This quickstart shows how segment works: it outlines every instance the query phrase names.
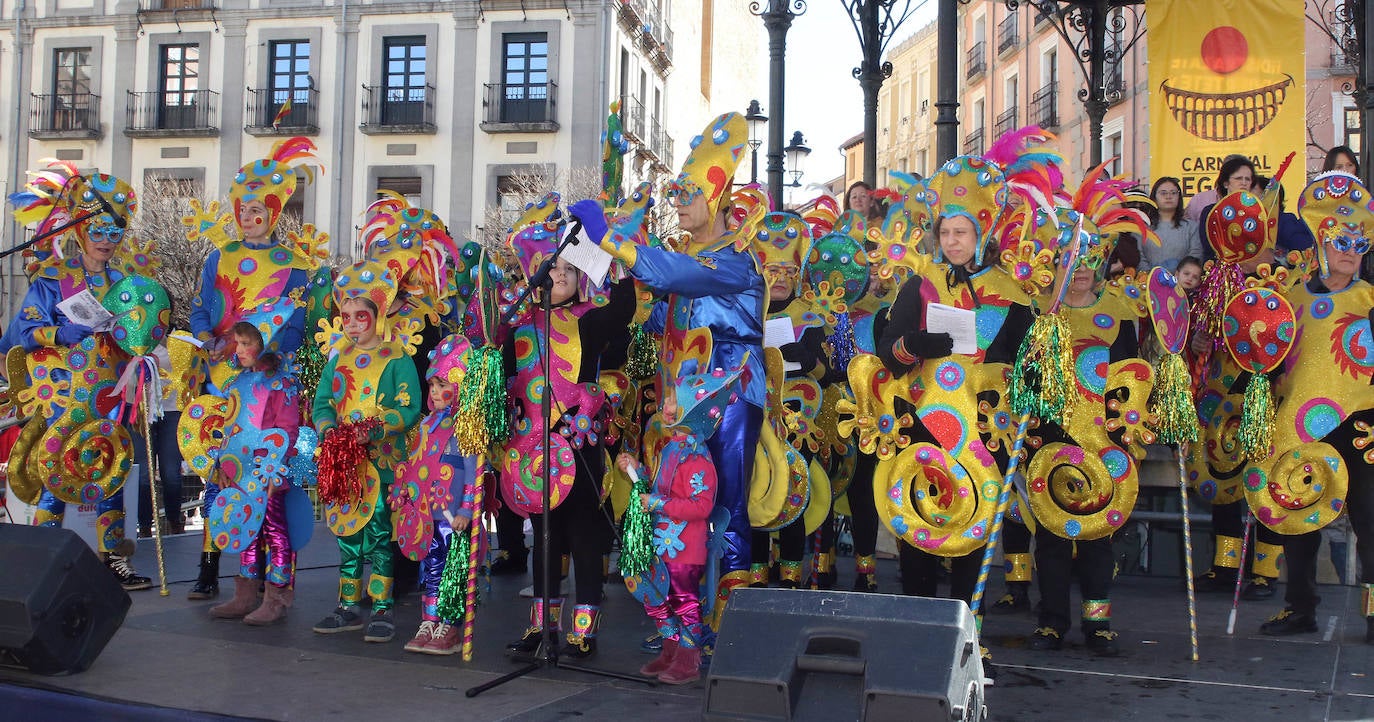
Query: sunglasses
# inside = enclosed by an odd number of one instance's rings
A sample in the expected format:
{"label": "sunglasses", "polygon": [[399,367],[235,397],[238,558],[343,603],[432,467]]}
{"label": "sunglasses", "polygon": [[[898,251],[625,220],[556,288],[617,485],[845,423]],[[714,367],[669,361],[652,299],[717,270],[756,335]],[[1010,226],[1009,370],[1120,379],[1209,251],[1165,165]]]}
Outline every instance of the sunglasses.
{"label": "sunglasses", "polygon": [[1369,251],[1370,247],[1370,240],[1363,236],[1352,236],[1344,234],[1339,234],[1330,238],[1329,241],[1333,249],[1339,252],[1343,252],[1359,254],[1363,254]]}

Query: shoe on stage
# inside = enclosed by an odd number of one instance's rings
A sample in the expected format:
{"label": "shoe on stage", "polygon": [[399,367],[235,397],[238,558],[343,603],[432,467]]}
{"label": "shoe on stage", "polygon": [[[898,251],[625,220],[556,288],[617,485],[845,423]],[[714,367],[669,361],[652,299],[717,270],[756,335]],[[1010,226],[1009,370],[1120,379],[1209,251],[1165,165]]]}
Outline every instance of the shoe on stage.
{"label": "shoe on stage", "polygon": [[1307,633],[1314,633],[1319,630],[1314,615],[1298,613],[1289,608],[1285,608],[1260,626],[1260,633],[1269,636],[1284,636]]}

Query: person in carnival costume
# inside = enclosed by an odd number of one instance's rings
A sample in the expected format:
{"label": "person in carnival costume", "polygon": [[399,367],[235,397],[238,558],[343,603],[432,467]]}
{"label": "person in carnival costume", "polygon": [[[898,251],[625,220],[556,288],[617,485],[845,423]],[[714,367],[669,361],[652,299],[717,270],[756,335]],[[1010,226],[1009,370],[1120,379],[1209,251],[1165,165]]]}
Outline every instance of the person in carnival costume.
{"label": "person in carnival costume", "polygon": [[[530,517],[534,532],[535,597],[528,626],[522,636],[506,646],[512,652],[525,655],[538,649],[545,623],[559,629],[562,599],[551,594],[549,609],[543,608],[545,586],[557,583],[544,577],[544,554],[569,555],[574,569],[575,605],[562,654],[579,659],[594,655],[605,577],[604,558],[610,551],[614,532],[600,487],[606,468],[600,448],[609,411],[605,394],[599,384],[600,357],[612,337],[628,325],[635,309],[633,285],[627,280],[616,283],[604,292],[565,259],[559,257],[550,271],[551,328],[545,328],[544,315],[535,302],[511,322],[514,329],[505,343],[506,373],[517,411],[500,478],[504,501],[516,512]],[[557,248],[562,215],[557,194],[551,194],[528,207],[509,238],[527,281]],[[550,389],[554,447],[548,455],[543,452],[544,424],[540,389]],[[551,457],[557,466],[551,470],[550,509],[543,509],[542,471],[536,462]],[[610,234],[638,233],[644,214],[618,220]],[[547,387],[543,382],[543,350],[547,338],[552,358],[547,359],[554,376]],[[544,550],[542,524],[549,523],[554,549]],[[607,233],[605,217],[600,215],[602,231]]]}
{"label": "person in carnival costume", "polygon": [[[951,560],[951,597],[971,602],[1005,467],[1015,435],[1007,391],[1009,369],[1032,322],[1027,282],[1033,278],[1005,254],[997,264],[996,243],[1009,189],[1031,193],[1042,206],[1052,197],[1044,153],[1030,150],[1047,136],[1033,127],[1004,137],[1007,148],[994,148],[1016,165],[969,156],[954,158],[912,192],[927,208],[939,246],[932,257],[921,254],[894,229],[880,252],[891,266],[911,267],[915,273],[902,286],[889,312],[890,319],[877,346],[877,356],[856,355],[848,371],[856,402],[841,405],[841,434],[857,431],[861,448],[877,452],[873,493],[879,514],[892,532],[904,542],[899,549],[904,594],[934,597],[942,556]],[[973,312],[977,334],[973,354],[953,354],[952,335],[927,329],[930,305],[936,303]],[[985,675],[993,675],[984,649]]]}
{"label": "person in carnival costume", "polygon": [[[379,261],[365,259],[339,275],[335,285],[335,299],[340,315],[332,328],[318,335],[330,353],[313,401],[312,418],[320,437],[319,496],[326,506],[326,522],[337,537],[341,556],[339,602],[335,611],[313,626],[316,633],[330,634],[366,628],[364,642],[388,642],[394,635],[391,518],[384,508],[395,465],[406,458],[406,433],[420,417],[420,384],[411,353],[409,327],[385,315],[397,298],[397,273]],[[372,617],[366,624],[358,607],[365,590],[372,601]],[[364,560],[371,562],[370,577],[364,589],[362,575]]]}
{"label": "person in carnival costume", "polygon": [[[298,137],[283,140],[274,145],[270,156],[242,166],[231,182],[232,215],[220,213],[218,201],[204,208],[193,200],[194,215],[187,219],[189,240],[209,239],[214,246],[202,269],[199,292],[192,301],[189,327],[210,360],[211,393],[233,374],[234,326],[253,310],[288,297],[302,302],[286,326],[276,333],[266,352],[279,355],[280,368],[294,375],[296,358],[304,337],[308,306],[306,299],[313,285],[327,284],[328,268],[319,273],[321,257],[328,238],[310,228],[285,240],[275,232],[283,209],[297,189],[300,179],[312,180],[311,170],[301,163],[313,159],[314,144],[308,139]],[[206,531],[197,580],[188,593],[188,599],[209,599],[218,595],[219,554]],[[219,489],[208,480],[203,508],[207,516]],[[237,231],[237,239],[230,237],[231,229]],[[183,449],[183,453],[195,453],[196,449]]]}
{"label": "person in carnival costume", "polygon": [[[304,482],[285,473],[296,446],[301,420],[299,392],[294,375],[281,367],[281,356],[265,351],[296,314],[298,303],[286,298],[245,314],[233,327],[234,355],[228,362],[236,372],[225,388],[231,407],[239,411],[215,461],[221,472],[220,490],[205,524],[217,550],[240,552],[240,570],[232,599],[210,608],[210,616],[222,619],[241,619],[249,625],[266,626],[282,619],[294,601],[294,573],[296,554],[289,531],[286,507],[289,489]],[[257,594],[264,580],[266,585],[260,606]]]}
{"label": "person in carnival costume", "polygon": [[[11,453],[11,469],[24,468],[24,475],[38,482],[29,494],[19,494],[20,500],[37,503],[34,524],[61,528],[67,503],[96,503],[99,554],[126,591],[151,588],[150,578],[137,574],[130,564],[133,543],[125,540],[123,485],[129,468],[132,442],[128,428],[109,419],[123,407],[113,390],[132,357],[116,343],[113,332],[98,331],[70,320],[58,304],[85,293],[104,303],[117,283],[129,276],[150,274],[153,266],[144,252],[125,242],[126,227],[138,206],[133,189],[123,180],[97,172],[83,177],[72,164],[56,162],[34,175],[24,191],[10,196],[16,220],[24,224],[37,222],[39,234],[62,222],[88,217],[71,228],[79,253],[64,258],[61,246],[67,234],[55,235],[52,248],[33,252],[25,270],[31,282],[13,324],[16,339],[27,353],[29,387],[19,394],[25,415],[34,415]],[[89,444],[80,454],[63,452],[71,440]],[[76,466],[64,470],[63,458],[72,458]]]}
{"label": "person in carnival costume", "polygon": [[785,503],[782,511],[756,526],[752,538],[751,586],[767,586],[771,532],[778,533],[779,585],[785,588],[799,588],[802,583],[802,563],[806,550],[808,525],[803,513],[814,505],[811,521],[828,519],[830,488],[822,468],[810,465],[824,440],[816,423],[821,403],[821,389],[816,380],[826,375],[823,320],[800,295],[800,272],[803,252],[811,245],[811,230],[805,220],[793,213],[775,212],[766,215],[755,231],[754,249],[758,253],[769,290],[768,320],[784,319],[792,326],[792,341],[778,347],[780,360],[792,365],[770,385],[770,403],[775,395],[777,403],[768,410],[790,419],[782,435],[802,458],[810,489],[799,489]]}
{"label": "person in carnival costume", "polygon": [[[592,237],[624,264],[634,278],[665,298],[656,305],[645,329],[662,333],[663,374],[669,384],[687,360],[695,358],[702,367],[721,368],[731,375],[743,369],[731,391],[743,401],[727,407],[718,430],[706,441],[718,472],[717,504],[729,511],[730,521],[724,535],[726,546],[716,595],[723,601],[735,586],[748,583],[750,559],[749,483],[754,473],[754,459],[763,423],[766,392],[762,345],[766,289],[748,234],[729,231],[731,180],[747,146],[747,124],[739,113],[729,113],[714,119],[694,141],[682,171],[666,192],[685,234],[677,252],[630,242],[624,236],[607,233],[599,207],[578,203],[571,210]],[[724,604],[715,604],[715,613],[723,612]]]}
{"label": "person in carnival costume", "polygon": [[1320,276],[1286,291],[1296,318],[1293,338],[1297,341],[1284,360],[1274,397],[1279,400],[1274,414],[1273,455],[1245,469],[1246,494],[1260,523],[1282,533],[1288,570],[1284,610],[1260,626],[1262,634],[1281,635],[1318,632],[1316,570],[1321,528],[1346,512],[1357,537],[1357,552],[1361,561],[1366,643],[1374,644],[1374,476],[1368,439],[1374,416],[1374,364],[1369,349],[1374,311],[1374,287],[1357,276],[1374,234],[1374,196],[1356,177],[1338,172],[1319,175],[1303,191],[1298,211],[1317,239],[1316,255]]}
{"label": "person in carnival costume", "polygon": [[[709,373],[686,373],[664,399],[662,414],[667,436],[658,455],[656,469],[652,475],[629,454],[620,454],[617,464],[625,472],[652,479],[647,491],[629,503],[639,503],[652,517],[653,568],[647,574],[625,580],[645,603],[646,613],[653,619],[664,642],[659,656],[641,668],[640,673],[670,684],[684,684],[699,679],[700,647],[703,637],[700,597],[701,582],[707,562],[708,519],[714,507],[717,477],[716,469],[704,440],[714,432],[733,398],[729,390],[737,381],[721,368]],[[642,586],[666,587],[654,590],[638,590]]]}
{"label": "person in carnival costume", "polygon": [[1139,464],[1155,435],[1146,425],[1153,420],[1148,406],[1155,372],[1140,356],[1136,328],[1149,314],[1145,293],[1130,280],[1104,281],[1117,239],[1129,232],[1150,240],[1148,214],[1126,206],[1126,182],[1104,179],[1105,164],[1093,170],[1073,195],[1070,206],[1057,209],[1057,222],[1046,225],[1058,229],[1060,254],[1071,253],[1072,267],[1057,263],[1065,288],[1058,314],[1068,325],[1067,360],[1074,372],[1069,405],[1062,421],[1043,419],[1028,439],[1032,453],[1026,468],[1027,492],[1035,529],[1035,559],[1041,597],[1038,626],[1031,638],[1031,649],[1058,650],[1070,625],[1070,588],[1076,576],[1082,593],[1082,628],[1088,649],[1103,657],[1118,654],[1117,634],[1110,629],[1110,589],[1116,566],[1110,536],[1127,521],[1138,492]]}
{"label": "person in carnival costume", "polygon": [[[478,461],[475,456],[463,456],[454,432],[455,421],[470,343],[462,335],[450,335],[442,340],[430,354],[431,363],[427,371],[430,413],[420,422],[420,434],[409,461],[398,475],[398,483],[392,491],[391,506],[398,511],[394,525],[398,542],[406,554],[420,553],[427,535],[428,541],[421,567],[422,598],[420,629],[405,646],[406,651],[443,656],[458,653],[461,643],[461,620],[440,613],[441,586],[446,575],[452,576],[456,570],[449,569],[450,553],[473,521]],[[415,506],[414,513],[407,513],[406,506]]]}
{"label": "person in carnival costume", "polygon": [[[1189,350],[1201,435],[1199,443],[1191,445],[1187,463],[1188,480],[1210,504],[1215,551],[1212,567],[1194,580],[1199,593],[1231,593],[1243,564],[1242,551],[1248,530],[1243,512],[1245,452],[1238,438],[1243,416],[1245,390],[1252,375],[1224,347],[1224,307],[1232,296],[1243,288],[1262,265],[1272,262],[1277,222],[1267,222],[1278,214],[1278,193],[1268,194],[1262,199],[1242,190],[1223,197],[1206,217],[1206,236],[1217,258],[1207,262],[1202,286],[1192,296],[1190,312],[1193,337]],[[1241,596],[1246,600],[1261,600],[1274,596],[1283,549],[1281,535],[1263,524],[1256,526],[1249,563],[1251,569]]]}

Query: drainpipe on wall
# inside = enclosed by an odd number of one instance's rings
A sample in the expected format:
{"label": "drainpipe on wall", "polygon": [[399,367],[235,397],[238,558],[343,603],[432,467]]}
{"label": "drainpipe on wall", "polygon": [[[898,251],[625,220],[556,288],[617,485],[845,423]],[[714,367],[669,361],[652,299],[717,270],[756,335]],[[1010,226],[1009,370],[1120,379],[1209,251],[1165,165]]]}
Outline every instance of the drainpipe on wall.
{"label": "drainpipe on wall", "polygon": [[[23,104],[16,99],[22,98],[22,89],[27,87],[24,78],[25,43],[23,25],[23,17],[26,10],[26,0],[18,0],[15,9],[14,40],[14,82],[13,92],[15,103],[11,132],[14,138],[12,146],[11,165],[4,191],[6,197],[12,189],[23,187],[23,172],[20,149],[27,144],[21,132]],[[16,304],[9,287],[20,262],[18,255],[9,257],[3,276],[0,280],[0,297],[4,302],[4,316],[11,318],[10,308]],[[11,216],[7,221],[9,243],[1,244],[10,247],[20,242],[22,228]]]}
{"label": "drainpipe on wall", "polygon": [[[334,166],[337,170],[332,181],[335,188],[334,197],[333,245],[338,252],[351,254],[354,235],[347,211],[351,200],[344,197],[343,177],[353,169],[344,166],[345,133],[349,131],[345,124],[347,114],[341,106],[335,116],[334,130],[335,134]],[[338,62],[341,77],[336,85],[342,101],[350,96],[347,91],[349,87],[348,73],[349,65],[347,22],[347,0],[342,0],[337,32],[339,45]]]}

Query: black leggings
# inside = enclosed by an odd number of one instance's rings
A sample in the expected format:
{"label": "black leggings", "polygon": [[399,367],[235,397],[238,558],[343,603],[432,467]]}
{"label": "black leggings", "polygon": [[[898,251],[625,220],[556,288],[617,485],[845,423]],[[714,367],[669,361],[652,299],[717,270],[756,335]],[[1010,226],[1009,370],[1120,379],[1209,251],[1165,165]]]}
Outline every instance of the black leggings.
{"label": "black leggings", "polygon": [[[613,534],[610,509],[601,503],[599,489],[604,467],[599,449],[583,449],[577,454],[576,465],[577,476],[568,497],[548,514],[554,559],[558,561],[564,553],[570,555],[574,567],[575,604],[600,605],[602,601],[604,577],[604,556],[610,552]],[[546,582],[556,589],[561,570],[557,563],[549,568],[551,579],[544,581],[542,526],[546,515],[538,514],[530,517],[534,530],[534,592],[536,597],[542,596]]]}
{"label": "black leggings", "polygon": [[851,529],[855,557],[870,556],[875,554],[879,523],[873,488],[875,467],[877,462],[876,456],[860,452],[857,457],[852,479],[846,493],[851,512]]}

